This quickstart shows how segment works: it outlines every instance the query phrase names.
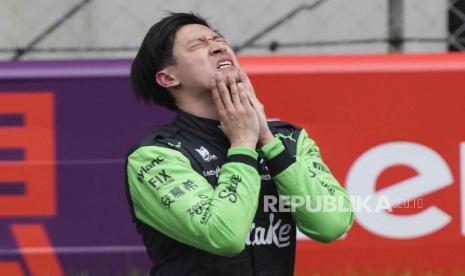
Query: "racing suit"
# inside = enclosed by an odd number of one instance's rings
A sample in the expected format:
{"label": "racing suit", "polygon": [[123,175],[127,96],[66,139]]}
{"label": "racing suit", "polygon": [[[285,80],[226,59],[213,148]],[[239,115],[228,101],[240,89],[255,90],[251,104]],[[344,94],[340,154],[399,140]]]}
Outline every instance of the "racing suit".
{"label": "racing suit", "polygon": [[[269,122],[269,127],[276,138],[256,151],[243,147],[230,147],[230,143],[219,127],[219,122],[179,111],[173,123],[156,129],[129,152],[126,167],[127,178],[126,191],[133,220],[153,263],[151,275],[292,275],[294,268],[296,237],[296,227],[309,238],[322,242],[330,242],[344,234],[352,225],[353,215],[349,198],[322,161],[318,147],[308,136],[305,130],[280,121]],[[291,195],[318,197],[336,197],[344,210],[311,211],[308,204],[303,205],[291,200],[284,203],[277,198]],[[312,200],[311,207],[315,210],[318,201]]]}

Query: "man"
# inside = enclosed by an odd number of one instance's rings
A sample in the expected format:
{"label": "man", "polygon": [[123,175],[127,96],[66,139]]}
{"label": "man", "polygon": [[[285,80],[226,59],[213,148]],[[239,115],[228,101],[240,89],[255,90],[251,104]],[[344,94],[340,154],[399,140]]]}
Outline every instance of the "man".
{"label": "man", "polygon": [[[318,148],[304,130],[284,122],[267,122],[263,107],[256,97],[251,83],[224,37],[210,27],[205,20],[195,14],[173,13],[152,26],[143,41],[132,67],[131,78],[133,89],[139,99],[178,111],[173,123],[155,130],[129,152],[127,163],[127,193],[134,221],[153,262],[152,275],[293,275],[297,227],[308,237],[321,242],[330,242],[344,234],[351,226],[353,219],[349,198],[322,161]],[[330,198],[342,203],[343,209],[317,210],[318,198]],[[310,204],[298,204],[291,196],[313,199]],[[279,196],[291,198],[285,207],[275,204]]]}

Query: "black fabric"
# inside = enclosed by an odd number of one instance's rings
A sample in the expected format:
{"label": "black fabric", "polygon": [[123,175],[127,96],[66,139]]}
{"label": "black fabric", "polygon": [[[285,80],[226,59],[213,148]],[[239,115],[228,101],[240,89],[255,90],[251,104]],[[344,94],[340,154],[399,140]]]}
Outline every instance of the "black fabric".
{"label": "black fabric", "polygon": [[[154,145],[178,150],[190,160],[193,169],[205,177],[212,187],[216,187],[219,173],[223,164],[227,162],[242,162],[257,168],[262,180],[258,207],[244,251],[234,257],[224,257],[212,254],[189,246],[172,239],[162,234],[155,229],[136,219],[130,195],[128,200],[133,220],[146,248],[153,265],[150,275],[280,275],[293,275],[295,257],[296,235],[296,226],[290,213],[266,213],[263,208],[265,196],[278,196],[277,188],[271,177],[270,172],[282,166],[271,164],[260,155],[258,160],[246,155],[238,154],[231,155],[228,159],[227,152],[230,147],[230,142],[219,127],[219,121],[197,117],[179,110],[175,119],[171,124],[158,128],[130,150],[129,154],[141,146]],[[281,121],[269,122],[270,130],[275,134],[281,133],[286,136],[293,132],[294,137],[299,133],[300,129]],[[295,143],[287,139],[282,139],[286,149],[291,156],[296,152]],[[278,230],[289,229],[286,239],[280,240]]]}
{"label": "black fabric", "polygon": [[211,141],[224,144],[230,144],[228,139],[223,132],[220,127],[220,122],[216,120],[205,118],[198,117],[179,110],[177,113],[175,124],[180,128],[194,134],[200,139],[207,141]]}
{"label": "black fabric", "polygon": [[266,162],[270,170],[271,176],[274,177],[279,174],[286,169],[291,165],[294,163],[296,158],[291,155],[290,155],[288,151],[284,150],[279,154],[271,159],[267,160]]}
{"label": "black fabric", "polygon": [[244,154],[232,154],[234,155],[230,155],[227,160],[229,162],[238,162],[246,164],[251,166],[258,170],[258,161],[252,157]]}

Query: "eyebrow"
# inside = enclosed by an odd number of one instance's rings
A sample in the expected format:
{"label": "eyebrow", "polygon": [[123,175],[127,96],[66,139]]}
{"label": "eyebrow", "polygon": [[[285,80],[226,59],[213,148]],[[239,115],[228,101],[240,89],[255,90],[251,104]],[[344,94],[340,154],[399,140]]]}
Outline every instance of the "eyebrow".
{"label": "eyebrow", "polygon": [[[200,36],[202,37],[197,37],[193,39],[189,40],[188,40],[186,44],[188,45],[192,43],[193,42],[204,39],[205,38],[207,37],[205,36]],[[225,37],[218,33],[215,33],[215,34],[211,39],[223,38]]]}

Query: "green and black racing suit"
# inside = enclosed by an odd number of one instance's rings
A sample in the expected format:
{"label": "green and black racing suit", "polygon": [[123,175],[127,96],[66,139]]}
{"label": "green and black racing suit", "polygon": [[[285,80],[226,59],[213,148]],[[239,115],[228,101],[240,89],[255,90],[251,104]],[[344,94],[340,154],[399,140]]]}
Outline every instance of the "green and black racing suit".
{"label": "green and black racing suit", "polygon": [[[294,268],[296,237],[296,227],[307,236],[317,241],[328,242],[336,239],[345,233],[352,225],[353,219],[349,197],[322,161],[318,147],[308,136],[305,130],[280,121],[268,122],[275,139],[256,151],[241,147],[230,148],[230,143],[219,127],[219,122],[178,111],[175,122],[156,129],[129,152],[127,160],[127,194],[133,219],[146,247],[153,264],[151,275],[292,275]],[[321,212],[309,211],[308,205],[300,205],[292,212],[279,210],[279,205],[265,206],[280,196],[291,196],[315,197],[322,196],[341,198],[345,209]]]}

